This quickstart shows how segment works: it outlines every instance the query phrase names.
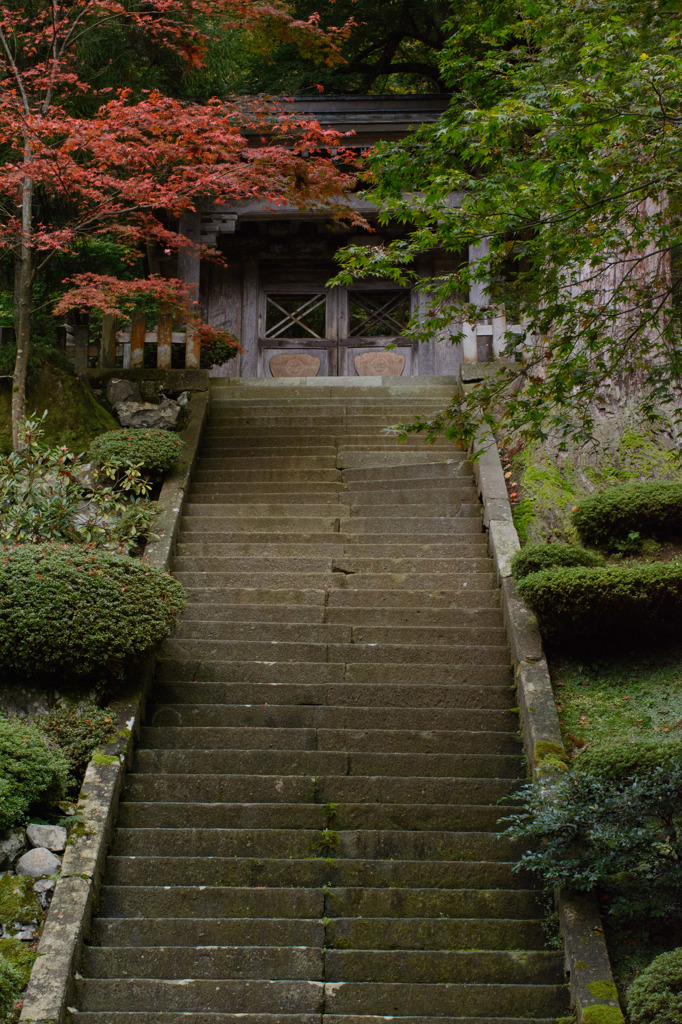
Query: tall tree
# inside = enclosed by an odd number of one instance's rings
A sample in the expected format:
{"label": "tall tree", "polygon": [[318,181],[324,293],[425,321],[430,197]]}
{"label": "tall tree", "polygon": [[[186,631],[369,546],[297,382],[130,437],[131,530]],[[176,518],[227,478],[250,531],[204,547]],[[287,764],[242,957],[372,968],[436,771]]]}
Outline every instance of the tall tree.
{"label": "tall tree", "polygon": [[[18,424],[24,413],[26,372],[30,347],[33,285],[38,272],[57,255],[77,248],[83,237],[112,236],[132,246],[154,240],[169,249],[191,244],[171,228],[173,219],[202,203],[221,203],[252,196],[309,207],[322,206],[339,215],[348,211],[343,194],[351,180],[323,155],[308,157],[338,143],[335,135],[262,102],[213,100],[202,104],[172,98],[155,89],[135,96],[131,89],[95,88],[83,75],[83,42],[107,24],[125,27],[184,67],[201,68],[215,25],[228,29],[257,31],[263,21],[283,38],[304,38],[307,46],[335,55],[334,36],[317,28],[316,20],[294,21],[277,2],[267,5],[241,0],[88,0],[65,4],[55,0],[31,0],[24,6],[0,3],[0,144],[3,156],[0,172],[0,252],[13,262],[14,320],[17,350],[13,379],[12,414],[14,444],[19,444]],[[135,284],[90,276],[72,282],[81,300],[114,312],[134,292]],[[198,317],[178,282],[137,281],[138,290],[174,307],[183,302],[189,315]],[[90,114],[86,108],[94,96],[98,102]]]}
{"label": "tall tree", "polygon": [[[540,437],[550,428],[564,436],[590,433],[594,400],[610,382],[635,383],[644,413],[654,421],[666,406],[678,422],[682,396],[682,342],[679,297],[682,244],[682,29],[680,0],[457,0],[453,5],[452,35],[443,53],[443,73],[458,95],[441,121],[418,132],[398,148],[380,147],[373,162],[374,196],[385,212],[414,226],[407,239],[384,248],[355,249],[346,255],[344,274],[376,274],[415,281],[414,258],[433,247],[460,253],[473,243],[488,249],[477,264],[429,284],[433,315],[412,328],[425,339],[456,319],[474,322],[507,309],[525,325],[525,337],[509,334],[506,353],[514,365],[453,405],[432,427],[469,438],[481,416]],[[488,286],[488,307],[477,309],[461,304],[473,277]]]}

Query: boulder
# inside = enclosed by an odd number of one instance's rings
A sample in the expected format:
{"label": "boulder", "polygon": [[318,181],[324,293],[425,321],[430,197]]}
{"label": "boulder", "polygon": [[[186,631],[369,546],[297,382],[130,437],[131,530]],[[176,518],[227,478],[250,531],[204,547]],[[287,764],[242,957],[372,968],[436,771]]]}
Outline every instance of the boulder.
{"label": "boulder", "polygon": [[5,869],[11,867],[15,860],[25,847],[26,843],[25,834],[20,830],[10,832],[6,838],[0,844],[0,869]]}
{"label": "boulder", "polygon": [[131,380],[115,378],[111,378],[106,385],[106,398],[110,405],[115,408],[120,404],[127,401],[140,402],[142,397],[140,386],[137,382]]}
{"label": "boulder", "polygon": [[174,429],[181,411],[181,406],[175,401],[164,397],[158,405],[147,402],[124,401],[115,406],[117,416],[122,427],[143,428]]}
{"label": "boulder", "polygon": [[38,879],[55,874],[60,869],[60,860],[49,850],[41,847],[37,847],[30,850],[21,857],[17,863],[16,868],[17,874]]}
{"label": "boulder", "polygon": [[67,831],[64,827],[53,825],[33,824],[29,824],[26,830],[27,837],[33,847],[41,847],[54,852],[61,852],[65,849],[67,837]]}

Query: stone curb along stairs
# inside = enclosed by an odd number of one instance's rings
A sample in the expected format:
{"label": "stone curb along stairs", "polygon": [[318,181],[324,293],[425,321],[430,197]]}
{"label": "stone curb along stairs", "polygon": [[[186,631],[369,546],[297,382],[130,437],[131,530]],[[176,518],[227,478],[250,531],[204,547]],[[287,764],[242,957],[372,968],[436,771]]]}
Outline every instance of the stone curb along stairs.
{"label": "stone curb along stairs", "polygon": [[[139,735],[142,712],[154,672],[155,660],[153,656],[140,666],[139,676],[131,682],[131,691],[116,704],[116,738],[94,756],[87,767],[76,810],[82,817],[82,827],[67,846],[58,880],[37,950],[38,954],[24,998],[20,1021],[30,1024],[62,1024],[73,994],[74,978],[83,941],[98,893],[126,770]],[[169,569],[179,521],[208,412],[208,393],[193,393],[190,400],[188,425],[180,434],[185,443],[181,459],[164,481],[158,503],[160,509],[153,527],[159,538],[147,545],[147,560],[165,570]]]}
{"label": "stone curb along stairs", "polygon": [[[489,546],[501,591],[502,609],[511,649],[517,687],[524,744],[533,779],[548,784],[539,764],[538,743],[564,749],[551,682],[537,621],[519,597],[511,573],[511,559],[520,548],[498,450],[491,431],[478,435],[474,447],[480,454],[474,465],[475,478],[484,509],[484,525],[488,532]],[[577,1015],[578,1024],[621,1024],[624,1020],[618,1000],[597,902],[591,894],[574,894],[558,889],[555,896],[565,954],[565,966],[570,979],[571,1004]]]}

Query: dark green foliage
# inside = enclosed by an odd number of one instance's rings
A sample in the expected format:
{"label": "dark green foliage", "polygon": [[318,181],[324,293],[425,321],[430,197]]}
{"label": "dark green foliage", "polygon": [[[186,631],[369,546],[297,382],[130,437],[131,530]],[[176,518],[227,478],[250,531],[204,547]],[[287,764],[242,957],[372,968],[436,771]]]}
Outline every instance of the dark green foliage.
{"label": "dark green foliage", "polygon": [[557,543],[551,544],[536,544],[525,547],[512,558],[512,574],[515,580],[519,580],[533,573],[546,569],[562,567],[573,567],[577,566],[590,567],[601,565],[604,561],[601,556],[578,545],[568,545]]}
{"label": "dark green foliage", "polygon": [[32,967],[37,956],[36,952],[29,948],[19,940],[11,938],[0,939],[0,1014],[7,1015],[7,1019],[14,1020],[15,1006],[29,980]]}
{"label": "dark green foliage", "polygon": [[170,633],[184,604],[183,592],[180,584],[162,571],[139,560],[109,552],[72,545],[21,545],[8,551],[0,560],[0,657],[7,667],[32,675],[54,672],[83,676],[95,670],[112,671],[120,668],[126,656],[142,654]]}
{"label": "dark green foliage", "polygon": [[40,720],[40,727],[52,743],[57,745],[69,764],[72,783],[81,781],[92,753],[96,748],[106,745],[113,737],[115,725],[111,712],[101,708],[87,700],[75,702],[62,700],[45,716]]}
{"label": "dark green foliage", "polygon": [[214,365],[221,365],[237,354],[238,350],[236,340],[233,346],[226,341],[218,339],[202,345],[200,351],[200,364],[202,368],[209,369]]}
{"label": "dark green foliage", "polygon": [[612,772],[618,751],[609,759],[608,774],[602,775],[597,761],[591,762],[589,771],[578,767],[569,775],[557,776],[552,784],[530,784],[521,791],[522,811],[509,817],[508,836],[529,841],[533,848],[523,854],[518,866],[538,874],[547,888],[559,885],[571,890],[589,891],[597,887],[610,896],[610,913],[628,916],[642,912],[660,917],[682,909],[682,889],[679,866],[682,859],[682,761],[670,756],[661,743],[663,764],[651,763],[647,749],[640,765],[632,765],[636,758],[626,744],[621,748],[623,772],[620,778]]}
{"label": "dark green foliage", "polygon": [[35,805],[55,803],[65,795],[68,773],[68,763],[61,751],[48,747],[45,739],[36,725],[24,720],[0,718],[0,835],[25,818],[29,808]]}
{"label": "dark green foliage", "polygon": [[658,956],[631,984],[627,993],[629,1017],[631,1024],[678,1024],[682,1018],[682,948],[678,948]]}
{"label": "dark green foliage", "polygon": [[682,564],[670,562],[627,566],[607,566],[603,568],[560,568],[533,573],[518,582],[517,587],[521,597],[537,616],[543,631],[549,637],[590,637],[620,634],[625,639],[628,630],[633,630],[632,640],[653,628],[664,629],[678,622],[682,608]]}
{"label": "dark green foliage", "polygon": [[23,981],[22,974],[18,968],[7,960],[0,953],[0,1013],[7,1015],[13,1010],[24,985]]}
{"label": "dark green foliage", "polygon": [[168,470],[178,458],[183,448],[183,442],[175,433],[160,429],[136,429],[132,428],[111,431],[96,437],[90,446],[89,453],[99,464],[108,464],[115,468],[138,467],[149,472],[162,472]]}
{"label": "dark green foliage", "polygon": [[673,482],[646,482],[613,487],[601,492],[595,493],[580,502],[573,514],[572,520],[582,540],[586,543],[608,550],[622,550],[624,546],[636,550],[641,537],[665,538],[682,534],[682,484]]}

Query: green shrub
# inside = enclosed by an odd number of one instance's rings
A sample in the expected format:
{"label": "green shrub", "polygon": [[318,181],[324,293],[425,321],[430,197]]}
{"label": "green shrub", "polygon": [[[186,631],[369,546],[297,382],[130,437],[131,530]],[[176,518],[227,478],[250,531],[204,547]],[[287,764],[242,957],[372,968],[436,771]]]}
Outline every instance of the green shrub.
{"label": "green shrub", "polygon": [[519,581],[517,585],[520,596],[537,616],[544,633],[549,636],[581,636],[590,637],[616,633],[626,639],[629,631],[634,639],[652,628],[664,628],[679,621],[682,604],[682,563],[670,562],[631,566],[608,566],[601,568],[561,568],[532,573]]}
{"label": "green shrub", "polygon": [[90,474],[90,480],[86,484],[84,462],[64,446],[45,446],[43,426],[47,413],[40,417],[26,419],[20,426],[23,447],[0,461],[0,537],[4,542],[33,543],[60,541],[96,544],[113,549],[126,550],[148,534],[156,509],[154,503],[147,501],[152,486],[135,466],[122,472],[109,466]]}
{"label": "green shrub", "polygon": [[682,911],[682,884],[678,867],[682,859],[682,763],[672,757],[667,764],[642,766],[634,776],[627,765],[628,751],[622,746],[624,770],[622,777],[601,774],[581,768],[581,757],[573,760],[574,772],[556,775],[551,785],[545,780],[525,786],[517,795],[523,808],[508,818],[507,836],[527,842],[529,847],[516,866],[537,874],[548,890],[557,885],[573,891],[591,891],[596,888],[609,897],[610,912],[616,915],[658,917]]}
{"label": "green shrub", "polygon": [[514,579],[519,580],[532,573],[552,568],[581,566],[586,567],[593,567],[603,564],[603,557],[578,545],[567,545],[559,543],[551,544],[536,544],[525,547],[514,555],[512,562],[512,572]]}
{"label": "green shrub", "polygon": [[90,446],[89,453],[96,462],[118,468],[137,467],[152,473],[163,472],[171,468],[182,452],[183,442],[175,433],[160,429],[136,429],[132,428],[112,431],[100,435],[94,439]]}
{"label": "green shrub", "polygon": [[0,657],[6,666],[28,674],[57,672],[82,676],[95,670],[110,671],[120,668],[125,658],[146,651],[170,633],[184,604],[183,592],[180,584],[162,571],[140,560],[110,552],[71,545],[20,545],[0,557]]}
{"label": "green shrub", "polygon": [[659,539],[680,535],[682,531],[682,483],[672,482],[645,482],[614,487],[593,494],[580,502],[573,514],[572,521],[583,542],[608,550],[636,549],[641,537],[654,537]]}
{"label": "green shrub", "polygon": [[113,739],[115,727],[112,713],[87,700],[77,702],[62,700],[49,713],[40,719],[40,727],[49,740],[59,748],[69,764],[72,781],[76,783],[81,781],[94,750],[105,745]]}
{"label": "green shrub", "polygon": [[26,947],[26,944],[16,939],[7,937],[0,940],[0,1012],[8,1015],[9,1019],[14,1019],[12,1013],[16,1003],[29,980],[33,964],[37,956],[36,952]]}
{"label": "green shrub", "polygon": [[644,969],[628,988],[627,996],[630,1024],[678,1024],[682,1019],[682,947],[657,956],[648,967]]}
{"label": "green shrub", "polygon": [[672,735],[664,737],[660,735],[656,737],[637,736],[636,740],[627,740],[605,737],[599,737],[598,741],[590,743],[578,753],[573,763],[576,769],[610,782],[622,782],[649,775],[657,766],[666,769],[672,773],[682,761],[682,738]]}
{"label": "green shrub", "polygon": [[45,739],[36,725],[24,720],[0,718],[0,834],[5,832],[24,818],[30,807],[39,804],[51,804],[61,799],[65,795],[68,773],[68,766],[65,756],[59,751],[48,747]]}

